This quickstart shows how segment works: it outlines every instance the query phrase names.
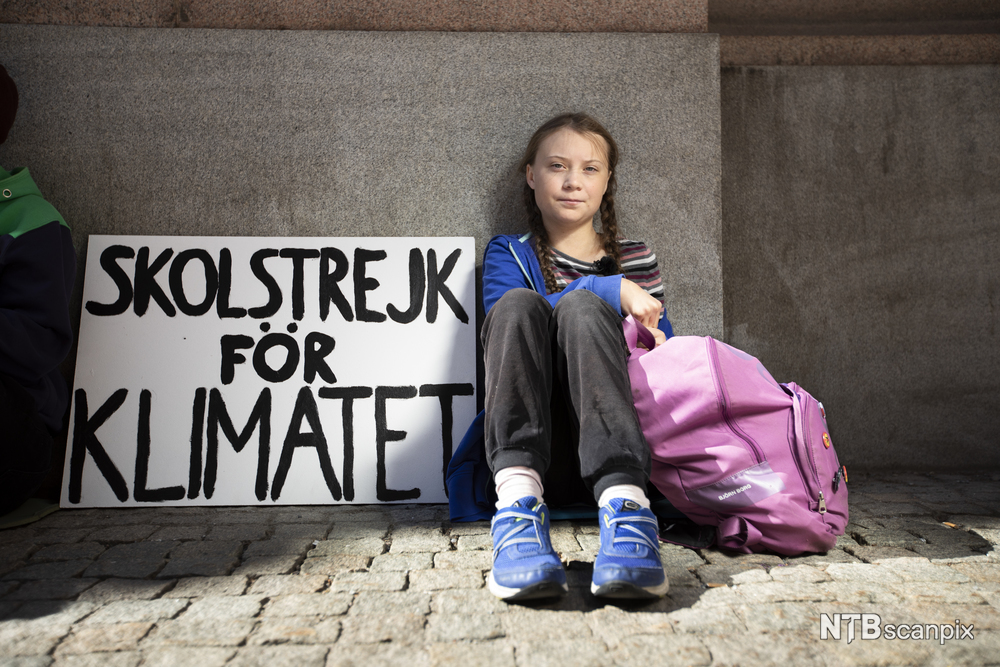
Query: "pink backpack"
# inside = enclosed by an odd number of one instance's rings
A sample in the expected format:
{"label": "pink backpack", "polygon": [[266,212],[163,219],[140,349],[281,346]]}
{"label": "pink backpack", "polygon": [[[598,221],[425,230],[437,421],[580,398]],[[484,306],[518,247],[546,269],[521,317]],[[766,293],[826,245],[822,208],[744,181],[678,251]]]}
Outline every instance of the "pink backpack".
{"label": "pink backpack", "polygon": [[846,474],[833,449],[822,404],[795,383],[778,384],[756,358],[710,337],[674,336],[651,352],[636,346],[639,339],[652,348],[652,333],[629,317],[622,323],[631,354],[628,364],[636,410],[652,454],[651,481],[674,506],[697,524],[717,526],[717,546],[746,553],[767,550],[787,555],[830,550],[849,521]]}

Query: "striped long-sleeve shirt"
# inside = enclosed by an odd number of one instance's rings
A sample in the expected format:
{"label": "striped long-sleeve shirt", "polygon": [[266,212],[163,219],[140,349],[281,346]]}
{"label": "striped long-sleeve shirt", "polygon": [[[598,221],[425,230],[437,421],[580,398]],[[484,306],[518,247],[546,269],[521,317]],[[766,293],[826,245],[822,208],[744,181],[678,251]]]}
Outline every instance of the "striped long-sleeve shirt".
{"label": "striped long-sleeve shirt", "polygon": [[[625,277],[641,287],[652,296],[665,304],[665,295],[655,254],[642,242],[623,239],[619,241],[623,268]],[[616,269],[602,270],[601,262],[583,262],[554,249],[550,249],[553,271],[559,292],[572,281],[587,275],[606,275],[618,273]]]}

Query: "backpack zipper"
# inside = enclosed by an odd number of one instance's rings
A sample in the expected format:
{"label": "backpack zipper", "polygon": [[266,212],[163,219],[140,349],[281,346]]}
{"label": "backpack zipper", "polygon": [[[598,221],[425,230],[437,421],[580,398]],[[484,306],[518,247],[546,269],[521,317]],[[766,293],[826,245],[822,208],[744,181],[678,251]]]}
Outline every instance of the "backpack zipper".
{"label": "backpack zipper", "polygon": [[731,415],[729,409],[729,400],[725,385],[722,379],[718,352],[713,339],[709,337],[706,341],[712,365],[712,369],[723,416],[729,429],[747,444],[758,464],[766,461],[766,457],[756,442],[740,429]]}

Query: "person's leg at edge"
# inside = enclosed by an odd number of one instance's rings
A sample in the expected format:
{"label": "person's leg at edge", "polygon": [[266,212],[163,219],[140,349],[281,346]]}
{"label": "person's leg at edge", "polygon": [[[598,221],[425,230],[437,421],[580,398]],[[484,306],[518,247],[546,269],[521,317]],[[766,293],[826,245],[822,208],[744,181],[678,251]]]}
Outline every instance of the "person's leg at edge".
{"label": "person's leg at edge", "polygon": [[486,412],[485,436],[487,458],[497,484],[498,510],[491,524],[493,543],[493,566],[488,578],[489,591],[503,600],[520,600],[561,595],[568,590],[564,568],[549,539],[550,516],[543,500],[542,476],[550,461],[552,358],[549,322],[553,310],[544,298],[530,290],[516,289],[505,294],[488,313],[482,331],[486,376],[485,408]]}
{"label": "person's leg at edge", "polygon": [[597,596],[629,598],[659,597],[666,593],[668,585],[660,559],[656,518],[649,509],[645,488],[650,469],[649,447],[642,433],[634,407],[627,367],[627,350],[618,313],[596,295],[582,290],[565,295],[557,304],[551,321],[556,347],[554,362],[557,380],[567,387],[571,411],[578,421],[581,474],[598,500],[602,547],[595,562],[591,591]]}

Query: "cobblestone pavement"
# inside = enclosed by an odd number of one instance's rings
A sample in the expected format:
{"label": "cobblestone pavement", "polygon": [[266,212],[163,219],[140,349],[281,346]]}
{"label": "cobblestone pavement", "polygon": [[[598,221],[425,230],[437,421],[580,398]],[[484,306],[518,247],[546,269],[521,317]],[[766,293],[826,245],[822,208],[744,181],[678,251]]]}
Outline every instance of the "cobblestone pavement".
{"label": "cobblestone pavement", "polygon": [[[598,539],[596,521],[555,522],[552,541],[568,565],[571,594],[555,604],[508,605],[493,598],[483,586],[491,555],[487,523],[450,524],[441,505],[238,508],[151,508],[108,510],[63,510],[31,526],[0,532],[0,665],[129,667],[151,665],[317,665],[560,665],[1000,665],[1000,475],[853,475],[850,484],[852,521],[835,551],[796,558],[691,550],[665,545],[661,549],[671,585],[668,597],[650,604],[605,604],[589,595],[589,579]],[[855,620],[853,641],[848,641],[851,622],[841,616],[839,638],[820,639],[823,614],[876,614]],[[890,625],[905,625],[910,634],[934,631],[935,639],[886,639]],[[863,638],[863,629],[874,635],[877,622],[882,638]]]}

